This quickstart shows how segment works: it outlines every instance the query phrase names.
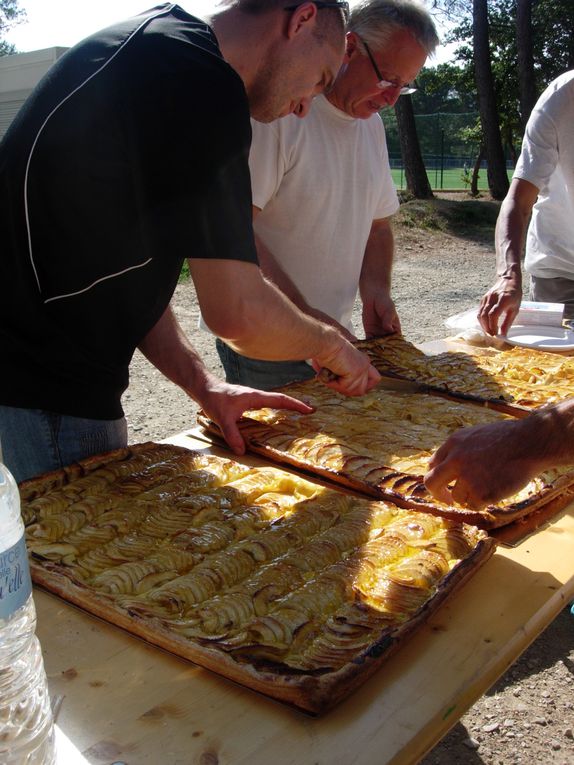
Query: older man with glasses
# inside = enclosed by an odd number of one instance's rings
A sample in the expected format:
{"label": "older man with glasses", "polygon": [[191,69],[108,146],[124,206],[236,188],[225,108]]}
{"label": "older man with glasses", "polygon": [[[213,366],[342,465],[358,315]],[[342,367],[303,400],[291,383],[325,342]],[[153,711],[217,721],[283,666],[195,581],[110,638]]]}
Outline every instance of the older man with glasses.
{"label": "older man with glasses", "polygon": [[368,359],[335,330],[301,313],[260,273],[253,236],[248,156],[251,134],[249,115],[266,122],[286,114],[306,111],[312,97],[333,84],[345,52],[344,2],[303,2],[286,11],[283,0],[233,0],[212,19],[212,27],[169,2],[90,36],[66,53],[33,92],[0,144],[0,228],[3,234],[0,281],[5,286],[0,304],[0,343],[4,368],[0,380],[0,436],[5,462],[19,480],[56,469],[99,452],[125,446],[128,434],[120,399],[128,384],[128,367],[136,345],[156,367],[194,399],[218,422],[230,445],[239,453],[246,448],[235,423],[245,409],[275,405],[310,411],[289,397],[232,387],[207,372],[168,306],[186,257],[206,321],[238,350],[262,358],[310,358],[338,374],[334,387],[347,395],[361,395],[380,379]]}
{"label": "older man with glasses", "polygon": [[[358,289],[363,303],[362,323],[367,337],[401,329],[391,295],[391,272],[394,246],[390,219],[399,206],[390,171],[383,126],[379,111],[394,104],[401,94],[413,92],[412,82],[439,41],[433,22],[425,8],[412,0],[366,0],[350,10],[345,60],[332,88],[309,103],[303,102],[294,114],[266,125],[252,120],[253,138],[250,156],[256,240],[262,271],[305,313],[333,325],[353,339],[351,316]],[[219,339],[216,344],[229,381],[268,389],[313,376],[314,370],[304,362],[263,361],[238,354]],[[261,314],[262,326],[268,318]]]}

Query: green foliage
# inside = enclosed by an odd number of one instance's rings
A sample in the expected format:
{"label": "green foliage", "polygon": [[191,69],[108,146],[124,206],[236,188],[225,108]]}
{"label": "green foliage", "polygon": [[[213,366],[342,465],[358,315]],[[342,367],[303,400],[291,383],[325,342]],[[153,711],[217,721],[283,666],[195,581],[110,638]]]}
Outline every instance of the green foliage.
{"label": "green foliage", "polygon": [[19,0],[0,0],[0,56],[16,53],[15,46],[2,39],[5,33],[15,25],[22,22],[26,17],[25,11],[19,7]]}
{"label": "green foliage", "polygon": [[[491,60],[502,136],[508,151],[513,154],[514,146],[522,140],[519,114],[519,88],[517,68],[516,17],[516,0],[489,0],[488,5]],[[533,0],[532,11],[532,21],[536,86],[539,93],[558,75],[574,66],[574,2],[570,0]],[[454,55],[463,72],[460,76],[460,83],[474,92],[471,3],[458,6],[450,16],[458,22],[448,35],[447,41],[460,43]],[[442,7],[448,5],[450,0],[435,0],[435,4]]]}
{"label": "green foliage", "polygon": [[[442,156],[458,158],[460,167],[465,161],[470,162],[477,152],[480,140],[480,131],[476,129],[478,118],[478,113],[473,111],[460,113],[439,112],[427,114],[415,114],[415,119],[421,152],[424,157],[434,156],[438,165]],[[390,110],[384,110],[381,114],[385,128],[389,154],[394,157],[400,155],[400,148],[397,123],[394,112]]]}
{"label": "green foliage", "polygon": [[188,262],[186,259],[183,264],[181,272],[178,281],[178,283],[187,282],[190,278],[190,274]]}
{"label": "green foliage", "polygon": [[17,51],[14,45],[0,39],[0,56],[15,54]]}

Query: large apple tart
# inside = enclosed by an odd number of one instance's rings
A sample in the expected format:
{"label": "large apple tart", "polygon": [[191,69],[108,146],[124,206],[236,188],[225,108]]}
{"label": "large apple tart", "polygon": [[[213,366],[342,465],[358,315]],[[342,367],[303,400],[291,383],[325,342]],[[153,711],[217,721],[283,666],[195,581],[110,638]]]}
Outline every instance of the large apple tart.
{"label": "large apple tart", "polygon": [[507,350],[488,349],[475,353],[459,351],[448,351],[432,355],[427,354],[398,334],[394,334],[371,340],[358,341],[357,346],[368,354],[373,364],[381,374],[393,376],[415,381],[432,389],[458,397],[478,400],[517,414],[522,410],[529,411],[570,397],[574,388],[574,357],[517,347]]}
{"label": "large apple tart", "polygon": [[108,454],[27,482],[20,486],[34,581],[79,606],[151,642],[243,684],[312,713],[323,712],[361,684],[421,621],[492,552],[494,542],[476,527],[330,489],[274,467],[252,468],[227,459],[204,455],[171,445],[144,444]]}
{"label": "large apple tart", "polygon": [[[532,480],[518,493],[480,511],[456,504],[448,505],[433,498],[424,486],[423,479],[430,457],[452,432],[460,428],[506,419],[509,415],[469,403],[421,393],[404,393],[387,390],[380,384],[362,397],[344,397],[315,380],[287,385],[283,391],[314,406],[316,411],[306,416],[293,411],[265,409],[249,411],[240,423],[241,431],[251,450],[277,462],[297,467],[374,497],[390,500],[404,506],[472,523],[483,528],[493,528],[510,523],[562,497],[565,505],[572,497],[567,488],[574,485],[574,468],[570,466],[548,470]],[[217,427],[200,414],[200,421],[211,433],[218,434]]]}

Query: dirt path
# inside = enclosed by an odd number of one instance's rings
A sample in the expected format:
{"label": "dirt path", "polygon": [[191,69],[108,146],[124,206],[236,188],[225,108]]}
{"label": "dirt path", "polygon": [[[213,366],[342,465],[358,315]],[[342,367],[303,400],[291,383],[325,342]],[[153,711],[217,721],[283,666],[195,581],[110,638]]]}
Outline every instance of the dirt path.
{"label": "dirt path", "polygon": [[[566,608],[554,622],[422,762],[426,765],[507,765],[514,763],[553,765],[574,765],[574,618]],[[427,221],[429,226],[439,226],[445,230],[422,229],[408,222],[420,220],[429,211],[407,205],[401,212],[402,224],[396,227],[397,250],[393,290],[405,337],[416,342],[444,337],[446,332],[443,322],[449,316],[476,305],[493,277],[492,223],[497,210],[489,209],[483,225],[469,225],[465,234],[465,215],[472,219],[471,208],[461,207],[454,216],[440,215]],[[182,392],[162,377],[140,354],[136,354],[131,369],[131,385],[123,400],[129,423],[130,442],[159,439],[195,425],[196,407]],[[209,368],[220,373],[221,369],[211,336],[196,329],[199,312],[192,284],[186,283],[178,286],[173,304],[181,323]],[[360,326],[360,309],[358,305],[355,313],[356,327]],[[456,227],[457,235],[448,232]]]}

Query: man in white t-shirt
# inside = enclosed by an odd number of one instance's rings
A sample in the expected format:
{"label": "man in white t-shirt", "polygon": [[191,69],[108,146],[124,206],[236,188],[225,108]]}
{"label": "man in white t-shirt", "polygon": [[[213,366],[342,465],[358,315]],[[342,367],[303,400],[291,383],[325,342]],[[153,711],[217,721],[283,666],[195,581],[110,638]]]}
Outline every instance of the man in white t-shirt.
{"label": "man in white t-shirt", "polygon": [[525,267],[531,278],[531,296],[532,300],[565,303],[565,318],[574,319],[574,71],[569,71],[555,79],[539,98],[528,121],[521,152],[508,193],[502,204],[496,228],[497,281],[481,300],[479,319],[484,330],[491,334],[506,333],[518,313],[522,295],[522,278],[520,261],[526,237]]}
{"label": "man in white t-shirt", "polygon": [[[363,303],[363,327],[367,338],[401,329],[390,291],[394,244],[390,220],[399,205],[389,166],[384,129],[379,111],[394,104],[402,93],[411,92],[410,85],[439,41],[429,11],[413,0],[367,0],[351,9],[345,61],[331,90],[289,116],[266,125],[252,120],[253,138],[250,156],[256,240],[261,270],[304,312],[342,329],[348,338],[354,338],[351,316],[358,289]],[[306,362],[261,361],[237,354],[219,339],[216,344],[229,381],[268,390],[316,374]]]}

